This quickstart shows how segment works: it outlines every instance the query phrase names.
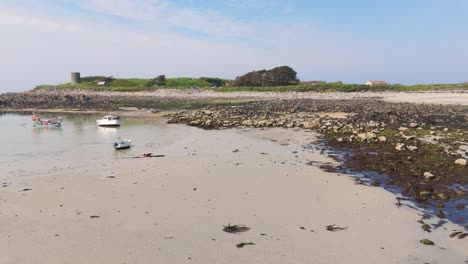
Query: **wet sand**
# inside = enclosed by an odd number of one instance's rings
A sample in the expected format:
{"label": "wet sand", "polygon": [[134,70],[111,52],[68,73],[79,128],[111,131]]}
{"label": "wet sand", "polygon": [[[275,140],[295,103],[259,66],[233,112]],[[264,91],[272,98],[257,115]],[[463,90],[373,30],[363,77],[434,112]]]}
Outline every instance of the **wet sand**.
{"label": "wet sand", "polygon": [[[304,150],[302,146],[314,140],[316,134],[302,130],[297,131],[280,129],[256,130],[217,130],[207,131],[189,127],[179,126],[190,131],[187,136],[160,149],[154,154],[165,154],[163,158],[113,159],[106,164],[97,163],[87,166],[40,175],[9,179],[10,186],[0,189],[0,224],[1,230],[0,247],[4,253],[0,255],[0,263],[328,263],[464,263],[468,254],[468,239],[449,239],[448,234],[459,227],[448,223],[430,233],[424,232],[416,221],[421,219],[420,212],[406,207],[396,207],[394,195],[382,189],[357,185],[348,176],[325,172],[315,166],[305,165],[310,161],[321,163],[334,161],[320,153]],[[242,234],[231,234],[221,231],[227,223],[246,225],[252,229]],[[348,229],[335,232],[326,231],[325,226],[334,224]],[[425,237],[435,242],[435,246],[425,246],[418,242]],[[239,249],[235,246],[242,242],[252,242],[256,244]]]}

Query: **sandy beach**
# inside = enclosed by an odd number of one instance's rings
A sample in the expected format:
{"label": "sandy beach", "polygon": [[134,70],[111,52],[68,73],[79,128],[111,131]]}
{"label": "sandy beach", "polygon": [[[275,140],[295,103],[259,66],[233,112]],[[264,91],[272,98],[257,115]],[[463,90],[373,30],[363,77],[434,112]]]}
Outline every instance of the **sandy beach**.
{"label": "sandy beach", "polygon": [[[315,164],[334,161],[318,151],[305,150],[303,146],[315,140],[315,133],[306,130],[264,129],[203,130],[179,125],[172,125],[184,130],[185,136],[157,150],[166,157],[129,159],[113,158],[104,164],[97,162],[45,174],[15,178],[4,177],[1,181],[9,184],[0,190],[0,247],[2,251],[0,263],[465,263],[468,255],[468,239],[448,239],[449,233],[461,227],[448,223],[428,234],[420,228],[421,211],[407,207],[396,207],[395,195],[382,189],[357,185],[347,175],[325,172],[316,166],[305,164],[311,161]],[[234,234],[223,232],[223,225],[244,224],[252,229],[244,233]],[[346,229],[334,232],[325,230],[327,225],[335,225]],[[418,241],[427,238],[435,242],[434,246],[423,245]],[[240,248],[235,246],[243,242],[256,243]]]}

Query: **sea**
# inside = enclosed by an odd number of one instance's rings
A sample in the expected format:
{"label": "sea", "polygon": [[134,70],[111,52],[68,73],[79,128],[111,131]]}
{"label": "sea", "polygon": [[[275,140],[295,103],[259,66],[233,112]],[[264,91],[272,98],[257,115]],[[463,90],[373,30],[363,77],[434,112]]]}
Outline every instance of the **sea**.
{"label": "sea", "polygon": [[[100,162],[107,162],[116,158],[140,156],[144,153],[151,152],[156,154],[159,150],[174,143],[190,133],[190,129],[183,129],[181,125],[169,125],[161,118],[143,118],[129,117],[121,118],[121,127],[98,127],[95,120],[103,116],[98,114],[90,114],[40,113],[41,118],[62,117],[62,127],[58,128],[46,127],[33,127],[31,118],[33,113],[23,112],[16,113],[0,113],[0,181],[10,178],[16,178],[26,176],[44,175],[50,172],[88,166]],[[132,148],[118,151],[113,149],[113,143],[119,139],[132,139]]]}

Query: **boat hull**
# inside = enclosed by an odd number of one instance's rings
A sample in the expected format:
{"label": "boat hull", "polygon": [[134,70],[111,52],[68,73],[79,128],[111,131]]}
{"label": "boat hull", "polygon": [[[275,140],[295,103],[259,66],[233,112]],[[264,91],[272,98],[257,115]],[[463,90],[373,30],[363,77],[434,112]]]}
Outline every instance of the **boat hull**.
{"label": "boat hull", "polygon": [[126,146],[114,146],[114,149],[117,150],[129,149],[130,147],[130,145]]}
{"label": "boat hull", "polygon": [[49,123],[38,121],[33,121],[33,127],[42,128],[59,128],[61,127],[61,123],[60,122],[54,123]]}
{"label": "boat hull", "polygon": [[109,127],[116,127],[120,126],[120,120],[97,120],[96,122],[98,126]]}
{"label": "boat hull", "polygon": [[125,140],[118,142],[114,142],[114,146],[113,144],[115,150],[118,150],[127,149],[131,147],[131,140]]}

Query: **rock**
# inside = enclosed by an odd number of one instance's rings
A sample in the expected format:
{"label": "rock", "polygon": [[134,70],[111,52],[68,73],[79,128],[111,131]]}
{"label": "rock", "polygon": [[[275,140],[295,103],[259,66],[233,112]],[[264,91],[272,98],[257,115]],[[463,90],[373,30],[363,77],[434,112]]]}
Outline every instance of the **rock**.
{"label": "rock", "polygon": [[405,135],[401,136],[408,141],[411,140],[415,139],[415,136],[411,135],[413,136],[403,136]]}
{"label": "rock", "polygon": [[448,128],[444,128],[443,131],[447,132],[449,129]]}
{"label": "rock", "polygon": [[467,164],[467,160],[465,159],[458,159],[453,163],[457,165],[466,166]]}
{"label": "rock", "polygon": [[411,128],[415,128],[419,126],[417,123],[410,123],[409,126]]}
{"label": "rock", "polygon": [[423,239],[419,241],[421,243],[425,245],[434,245],[434,242],[428,239]]}
{"label": "rock", "polygon": [[435,177],[434,175],[429,172],[426,172],[422,175],[427,179],[431,179]]}
{"label": "rock", "polygon": [[446,194],[442,193],[436,193],[435,196],[436,199],[441,200],[448,200],[448,196]]}
{"label": "rock", "polygon": [[434,135],[437,134],[433,131],[430,131],[429,133],[430,135]]}
{"label": "rock", "polygon": [[369,121],[368,126],[369,127],[377,127],[378,126],[378,122],[372,121],[373,120]]}
{"label": "rock", "polygon": [[431,192],[427,190],[419,192],[419,195],[422,196],[427,196],[431,194]]}
{"label": "rock", "polygon": [[384,136],[379,136],[378,138],[379,142],[386,142],[387,140],[388,139]]}
{"label": "rock", "polygon": [[397,130],[401,131],[405,131],[409,129],[406,127],[399,127],[400,128]]}
{"label": "rock", "polygon": [[397,143],[395,149],[396,150],[400,151],[404,149],[402,148],[406,145],[402,143]]}
{"label": "rock", "polygon": [[314,127],[313,123],[311,122],[304,122],[301,124],[303,128],[308,129],[310,129]]}
{"label": "rock", "polygon": [[439,210],[436,214],[436,216],[442,219],[445,218],[445,215],[441,209],[439,209]]}
{"label": "rock", "polygon": [[417,146],[409,146],[407,147],[410,151],[414,151],[418,150],[418,147]]}
{"label": "rock", "polygon": [[431,228],[432,229],[430,225],[426,224],[424,224],[421,226],[423,230],[427,232],[431,232]]}

